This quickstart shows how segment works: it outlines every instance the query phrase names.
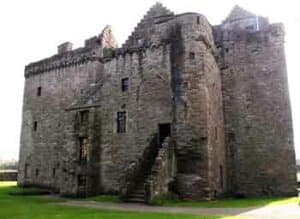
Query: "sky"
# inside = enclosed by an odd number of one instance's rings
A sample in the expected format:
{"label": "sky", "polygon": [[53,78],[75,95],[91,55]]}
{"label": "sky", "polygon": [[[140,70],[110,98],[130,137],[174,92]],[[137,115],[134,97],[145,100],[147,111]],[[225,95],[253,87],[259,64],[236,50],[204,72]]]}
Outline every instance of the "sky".
{"label": "sky", "polygon": [[[0,2],[0,91],[1,106],[0,111],[0,140],[0,159],[18,159],[20,137],[24,80],[24,66],[30,63],[54,55],[59,44],[68,41],[72,42],[75,48],[83,46],[84,40],[93,36],[98,35],[107,24],[112,25],[115,37],[121,46],[139,21],[150,7],[155,4],[156,0],[129,0],[125,1],[109,0],[25,0],[9,0]],[[300,17],[298,1],[294,0],[275,1],[267,0],[161,0],[160,2],[175,13],[197,12],[206,16],[212,25],[221,23],[236,4],[250,11],[269,18],[271,22],[283,22],[286,30],[286,53],[290,93],[293,115],[296,155],[300,160],[300,135],[296,135],[300,133],[300,99],[296,97],[300,92],[299,56],[300,48]]]}

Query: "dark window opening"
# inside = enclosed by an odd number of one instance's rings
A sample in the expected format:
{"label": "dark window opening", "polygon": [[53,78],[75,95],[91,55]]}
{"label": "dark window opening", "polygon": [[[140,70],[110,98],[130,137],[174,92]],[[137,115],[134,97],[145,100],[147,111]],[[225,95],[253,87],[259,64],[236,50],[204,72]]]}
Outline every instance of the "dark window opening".
{"label": "dark window opening", "polygon": [[29,164],[25,164],[25,168],[24,172],[25,178],[28,177],[29,169]]}
{"label": "dark window opening", "polygon": [[163,141],[164,141],[166,137],[170,136],[171,132],[171,127],[169,123],[165,123],[167,124],[159,124],[159,147],[162,147]]}
{"label": "dark window opening", "polygon": [[34,131],[37,131],[37,121],[34,121],[33,128]]}
{"label": "dark window opening", "polygon": [[121,84],[121,88],[123,92],[127,91],[129,86],[129,82],[128,78],[124,78],[123,80],[122,78]]}
{"label": "dark window opening", "polygon": [[229,143],[233,143],[235,140],[235,134],[233,133],[228,133],[228,141]]}
{"label": "dark window opening", "polygon": [[79,161],[82,163],[84,163],[88,161],[88,138],[84,137],[83,138],[79,138],[79,142],[80,146],[79,151],[80,149],[79,157]]}
{"label": "dark window opening", "polygon": [[200,24],[200,18],[201,17],[197,16],[197,24]]}
{"label": "dark window opening", "polygon": [[248,25],[250,26],[246,26],[246,30],[254,30],[254,26],[252,25]]}
{"label": "dark window opening", "polygon": [[39,176],[39,169],[37,167],[35,171],[35,176]]}
{"label": "dark window opening", "polygon": [[87,183],[87,176],[83,175],[79,175],[78,178],[78,187],[86,187]]}
{"label": "dark window opening", "polygon": [[221,164],[219,168],[220,174],[220,186],[222,189],[224,185],[223,176],[223,167]]}
{"label": "dark window opening", "polygon": [[218,129],[219,128],[215,127],[215,140],[219,139],[218,138]]}
{"label": "dark window opening", "polygon": [[56,175],[56,168],[53,168],[52,171],[52,177],[55,177]]}
{"label": "dark window opening", "polygon": [[225,52],[228,53],[229,52],[229,48],[225,48]]}
{"label": "dark window opening", "polygon": [[195,53],[194,52],[190,52],[189,55],[189,59],[193,60],[194,58],[195,60]]}
{"label": "dark window opening", "polygon": [[126,112],[124,111],[122,112],[118,112],[117,115],[117,133],[125,133],[126,131]]}
{"label": "dark window opening", "polygon": [[38,87],[37,90],[37,96],[41,96],[42,88],[43,87]]}
{"label": "dark window opening", "polygon": [[87,110],[83,111],[80,111],[80,119],[81,123],[87,123],[88,121],[89,111]]}

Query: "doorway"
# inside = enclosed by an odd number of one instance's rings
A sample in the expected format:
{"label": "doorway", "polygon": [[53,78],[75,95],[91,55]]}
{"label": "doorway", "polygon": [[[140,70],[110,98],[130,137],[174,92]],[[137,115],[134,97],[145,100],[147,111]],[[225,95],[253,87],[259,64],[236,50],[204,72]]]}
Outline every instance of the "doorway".
{"label": "doorway", "polygon": [[162,146],[162,144],[165,138],[169,136],[170,136],[171,132],[171,127],[170,123],[166,123],[164,124],[159,124],[159,139],[158,137],[159,143],[158,141],[159,145],[159,148],[163,147]]}

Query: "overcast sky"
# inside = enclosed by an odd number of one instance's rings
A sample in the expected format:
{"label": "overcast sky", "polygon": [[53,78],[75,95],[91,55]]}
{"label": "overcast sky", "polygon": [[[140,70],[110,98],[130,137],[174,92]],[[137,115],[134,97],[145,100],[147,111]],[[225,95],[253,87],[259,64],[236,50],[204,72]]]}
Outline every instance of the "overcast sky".
{"label": "overcast sky", "polygon": [[[76,48],[83,45],[84,40],[100,33],[103,27],[108,24],[112,26],[119,45],[123,43],[145,13],[156,1],[152,0],[129,0],[125,1],[109,0],[42,0],[9,0],[0,2],[0,72],[1,76],[0,85],[0,96],[1,100],[0,115],[0,159],[18,158],[20,133],[24,79],[24,65],[54,55],[56,51],[56,46],[66,41],[72,42]],[[300,159],[300,138],[298,134],[300,130],[300,101],[297,97],[300,93],[299,59],[300,47],[300,18],[299,7],[296,0],[275,1],[261,0],[160,0],[161,3],[176,13],[197,12],[206,16],[212,25],[219,24],[229,13],[232,8],[237,4],[257,14],[269,17],[271,22],[284,22],[286,30],[286,52],[288,68],[288,73],[293,114],[295,139],[295,144],[298,158]]]}

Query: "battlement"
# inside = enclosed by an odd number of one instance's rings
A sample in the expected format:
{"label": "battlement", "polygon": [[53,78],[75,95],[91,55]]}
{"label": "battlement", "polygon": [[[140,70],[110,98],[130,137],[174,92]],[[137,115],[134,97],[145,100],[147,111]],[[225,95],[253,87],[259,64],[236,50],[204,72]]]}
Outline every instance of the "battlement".
{"label": "battlement", "polygon": [[113,49],[117,47],[116,41],[112,33],[110,26],[106,26],[102,31],[99,36],[95,36],[85,40],[85,46],[74,50],[72,50],[72,43],[66,42],[58,46],[58,54],[55,55],[49,58],[44,59],[36,62],[31,63],[25,67],[25,76],[26,78],[33,75],[58,69],[69,67],[86,63],[92,61],[97,61],[101,62],[103,61],[102,57],[106,54],[103,54],[103,49]]}

